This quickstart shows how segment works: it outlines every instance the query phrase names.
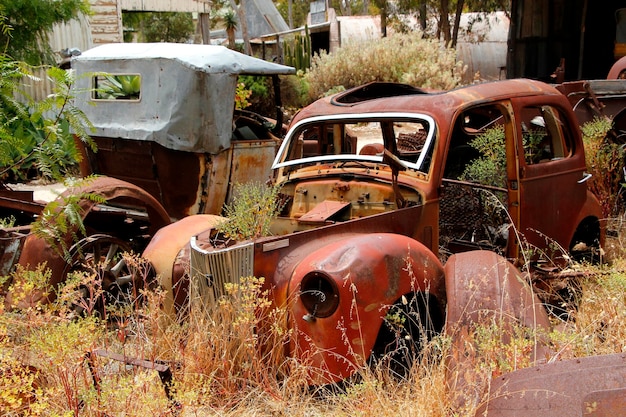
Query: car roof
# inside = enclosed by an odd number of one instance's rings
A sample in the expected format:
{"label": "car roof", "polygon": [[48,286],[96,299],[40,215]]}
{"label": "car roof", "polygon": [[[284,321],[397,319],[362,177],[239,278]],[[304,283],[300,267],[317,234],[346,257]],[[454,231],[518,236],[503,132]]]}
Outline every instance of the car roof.
{"label": "car roof", "polygon": [[509,98],[529,96],[537,94],[563,96],[555,88],[543,82],[526,79],[512,79],[471,85],[447,91],[428,91],[402,84],[386,83],[372,83],[324,98],[318,100],[300,111],[292,120],[293,125],[306,118],[320,116],[390,112],[397,113],[408,113],[412,112],[437,116],[441,118],[449,117],[459,109],[469,105]]}

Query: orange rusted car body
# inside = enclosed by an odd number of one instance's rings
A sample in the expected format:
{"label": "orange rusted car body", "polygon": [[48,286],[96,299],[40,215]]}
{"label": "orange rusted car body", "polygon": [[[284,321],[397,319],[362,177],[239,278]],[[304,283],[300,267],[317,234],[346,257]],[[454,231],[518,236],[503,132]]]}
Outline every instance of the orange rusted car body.
{"label": "orange rusted car body", "polygon": [[[71,225],[64,235],[59,237],[62,241],[51,241],[31,232],[31,224],[5,229],[1,231],[0,250],[3,254],[2,259],[3,276],[10,274],[17,263],[28,270],[34,270],[43,265],[50,269],[49,284],[55,286],[64,280],[73,262],[65,257],[78,255],[80,244],[91,240],[90,235],[112,237],[128,243],[127,248],[136,252],[142,251],[151,237],[161,228],[171,223],[170,217],[157,200],[145,191],[134,185],[114,178],[99,177],[63,192],[55,201],[60,205],[52,209],[57,210],[63,207],[64,199],[71,195],[95,194],[107,202],[101,203],[86,198],[79,201],[80,211],[87,236],[83,236],[77,243],[74,239],[81,234],[78,225]],[[4,196],[0,196],[0,205],[11,213],[20,207],[22,215],[28,213],[32,218],[31,222],[46,209],[46,203],[33,201],[32,195],[25,201],[7,197],[13,193],[7,192]],[[29,294],[25,299],[14,305],[13,294],[7,291],[11,281],[7,281],[6,287],[0,290],[7,306],[31,306],[50,299],[55,295],[38,289]],[[104,229],[108,235],[101,234]],[[64,253],[63,247],[69,252]]]}
{"label": "orange rusted car body", "polygon": [[[170,293],[171,312],[184,308],[190,299],[212,302],[224,294],[224,282],[237,282],[240,276],[264,277],[273,305],[288,308],[288,326],[295,331],[284,353],[310,365],[312,384],[341,381],[369,362],[395,358],[395,353],[419,350],[421,340],[476,318],[467,308],[498,309],[503,296],[510,300],[505,315],[529,326],[550,326],[544,310],[515,266],[523,263],[539,267],[563,265],[575,251],[595,253],[604,241],[600,205],[587,189],[584,150],[576,118],[565,96],[549,85],[529,80],[510,80],[466,87],[447,92],[430,93],[405,85],[373,83],[323,99],[303,109],[294,118],[273,165],[277,181],[281,186],[282,211],[272,224],[272,235],[221,248],[212,246],[212,231],[205,226],[175,223],[161,230],[145,252]],[[496,182],[463,177],[466,167],[482,155],[472,147],[472,140],[498,125],[501,168]],[[168,245],[169,260],[159,256],[164,242],[187,233],[190,242],[175,256]],[[390,325],[388,318],[397,314],[406,318],[400,329]],[[537,353],[546,346],[536,346]]]}

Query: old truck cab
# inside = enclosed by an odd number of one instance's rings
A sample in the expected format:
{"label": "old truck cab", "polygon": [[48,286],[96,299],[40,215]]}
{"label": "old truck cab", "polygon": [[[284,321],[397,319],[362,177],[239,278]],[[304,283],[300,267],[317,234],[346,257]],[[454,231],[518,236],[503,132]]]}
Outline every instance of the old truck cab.
{"label": "old truck cab", "polygon": [[[295,74],[294,68],[273,63],[239,53],[221,46],[189,44],[149,43],[102,44],[72,59],[72,67],[76,73],[76,106],[87,116],[95,129],[93,136],[98,152],[82,146],[84,157],[80,173],[105,175],[132,183],[147,191],[161,203],[174,220],[191,214],[206,213],[219,214],[229,197],[231,184],[252,180],[266,181],[272,172],[270,168],[283,132],[279,83],[279,75]],[[271,77],[274,83],[277,114],[270,119],[254,113],[234,109],[239,75],[254,75]]]}

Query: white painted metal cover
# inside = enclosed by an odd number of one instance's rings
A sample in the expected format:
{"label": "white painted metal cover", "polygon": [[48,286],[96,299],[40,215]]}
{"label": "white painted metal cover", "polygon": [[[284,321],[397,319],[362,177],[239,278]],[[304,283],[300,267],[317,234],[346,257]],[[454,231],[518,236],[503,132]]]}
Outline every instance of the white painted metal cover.
{"label": "white painted metal cover", "polygon": [[[122,43],[100,45],[72,59],[72,66],[76,73],[76,105],[88,118],[96,129],[94,136],[150,141],[154,141],[170,149],[215,154],[230,147],[235,93],[238,75],[295,74],[294,68],[265,61],[236,52],[222,46],[190,44],[152,43]],[[92,73],[125,74],[139,74],[141,78],[141,94],[139,100],[94,100],[90,91],[93,81]]]}

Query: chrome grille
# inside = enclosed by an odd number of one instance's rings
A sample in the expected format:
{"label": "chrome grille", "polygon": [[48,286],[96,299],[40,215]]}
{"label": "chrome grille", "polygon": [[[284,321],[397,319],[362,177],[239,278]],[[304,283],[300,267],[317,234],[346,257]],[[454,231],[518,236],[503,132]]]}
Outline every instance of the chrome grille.
{"label": "chrome grille", "polygon": [[225,284],[229,283],[238,284],[241,277],[248,277],[253,275],[253,241],[223,249],[207,251],[197,245],[196,238],[192,237],[190,244],[191,248],[190,259],[190,298],[192,305],[197,304],[209,308],[215,305],[218,299],[226,295]]}

